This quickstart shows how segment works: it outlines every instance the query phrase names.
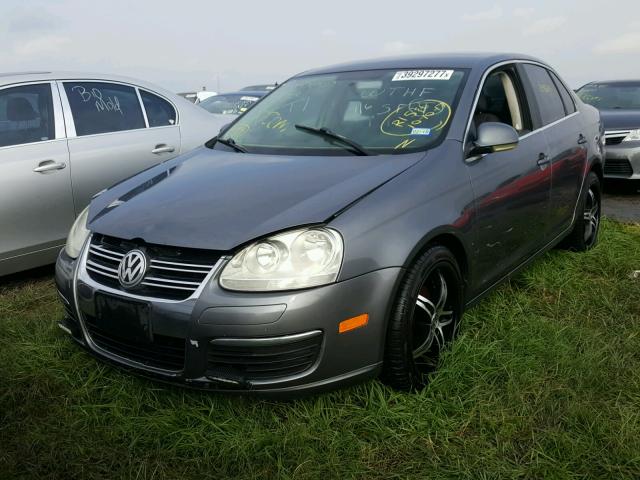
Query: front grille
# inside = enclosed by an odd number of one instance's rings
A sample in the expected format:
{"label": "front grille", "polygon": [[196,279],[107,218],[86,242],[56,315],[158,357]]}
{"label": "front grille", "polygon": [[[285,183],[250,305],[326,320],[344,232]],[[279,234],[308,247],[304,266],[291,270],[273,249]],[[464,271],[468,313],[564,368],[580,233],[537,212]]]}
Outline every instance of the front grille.
{"label": "front grille", "polygon": [[294,375],[304,372],[314,365],[318,357],[322,342],[322,334],[319,330],[301,338],[295,335],[288,338],[278,339],[277,343],[273,342],[269,338],[265,338],[267,344],[261,345],[260,339],[247,340],[235,339],[213,339],[208,347],[207,359],[208,363],[207,375],[225,378],[235,378],[239,380],[266,380]]}
{"label": "front grille", "polygon": [[85,324],[92,341],[101,348],[113,354],[150,366],[167,370],[178,371],[183,369],[185,356],[185,339],[155,334],[152,342],[139,343],[103,330],[98,326],[95,317],[84,314]]}
{"label": "front grille", "polygon": [[620,144],[623,140],[630,132],[629,130],[621,131],[605,131],[605,145],[615,145]]}
{"label": "front grille", "polygon": [[[209,274],[220,257],[220,253],[204,250],[169,247],[122,240],[98,234],[93,237],[90,245],[86,263],[87,272],[92,279],[101,284],[124,292],[128,292],[143,296],[174,300],[183,300],[190,297],[198,288]],[[118,268],[121,260],[127,252],[136,248],[145,251],[150,260],[149,268],[141,284],[128,290],[122,287],[118,279]]]}
{"label": "front grille", "polygon": [[604,166],[604,175],[611,175],[621,177],[629,177],[633,175],[633,171],[632,167],[630,163],[627,159],[606,159]]}

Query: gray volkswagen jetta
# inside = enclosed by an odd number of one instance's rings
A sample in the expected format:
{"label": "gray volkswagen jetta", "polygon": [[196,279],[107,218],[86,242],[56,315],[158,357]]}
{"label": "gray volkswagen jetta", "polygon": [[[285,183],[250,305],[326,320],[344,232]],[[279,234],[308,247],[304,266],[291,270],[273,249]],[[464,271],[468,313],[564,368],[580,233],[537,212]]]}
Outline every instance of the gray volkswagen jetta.
{"label": "gray volkswagen jetta", "polygon": [[67,315],[59,326],[96,357],[162,380],[221,391],[248,391],[281,394],[322,390],[379,375],[395,388],[410,390],[424,386],[443,349],[455,335],[464,310],[540,254],[560,243],[581,252],[597,243],[604,135],[597,110],[581,102],[549,66],[526,55],[474,55],[403,57],[347,64],[305,72],[288,80],[204,146],[128,179],[98,196],[78,218],[57,261],[56,281]]}

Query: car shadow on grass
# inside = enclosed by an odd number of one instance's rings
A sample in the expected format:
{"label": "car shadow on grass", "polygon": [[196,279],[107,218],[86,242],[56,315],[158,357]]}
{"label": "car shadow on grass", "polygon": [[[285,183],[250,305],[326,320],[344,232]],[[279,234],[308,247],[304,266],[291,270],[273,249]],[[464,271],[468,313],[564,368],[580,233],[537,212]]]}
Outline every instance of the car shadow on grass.
{"label": "car shadow on grass", "polygon": [[0,278],[0,293],[9,289],[20,288],[31,283],[49,279],[53,277],[55,269],[55,266],[52,264],[24,271],[1,277]]}

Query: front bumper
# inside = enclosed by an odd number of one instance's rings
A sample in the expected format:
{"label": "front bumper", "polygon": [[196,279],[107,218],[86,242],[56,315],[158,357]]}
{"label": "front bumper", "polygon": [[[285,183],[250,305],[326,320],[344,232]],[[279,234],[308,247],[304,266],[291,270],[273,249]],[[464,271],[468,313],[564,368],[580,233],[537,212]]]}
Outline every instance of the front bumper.
{"label": "front bumper", "polygon": [[[129,342],[115,343],[102,337],[101,331],[94,328],[97,294],[115,293],[91,279],[83,265],[85,253],[77,260],[70,259],[63,250],[58,257],[55,280],[66,314],[60,326],[91,354],[101,359],[163,381],[199,388],[221,391],[245,391],[279,394],[321,391],[376,376],[382,364],[387,314],[400,268],[383,269],[328,286],[298,291],[252,294],[226,291],[219,286],[217,280],[222,264],[197,296],[183,301],[149,300],[148,320],[155,340],[164,342],[148,352]],[[340,334],[338,328],[339,322],[365,313],[370,317],[366,326]],[[245,373],[235,360],[260,359],[259,373]],[[302,370],[279,368],[296,364],[296,355],[306,355],[307,366]]]}
{"label": "front bumper", "polygon": [[640,178],[640,141],[633,141],[631,142],[623,142],[619,144],[611,145],[606,145],[606,155],[604,167],[604,176],[607,178],[612,178],[636,180]]}

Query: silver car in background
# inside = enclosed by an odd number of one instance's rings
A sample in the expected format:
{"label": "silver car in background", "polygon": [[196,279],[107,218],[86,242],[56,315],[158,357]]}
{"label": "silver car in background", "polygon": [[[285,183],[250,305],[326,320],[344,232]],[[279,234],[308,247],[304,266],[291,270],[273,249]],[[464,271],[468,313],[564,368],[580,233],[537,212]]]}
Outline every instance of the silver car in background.
{"label": "silver car in background", "polygon": [[237,92],[223,93],[205,99],[196,104],[212,114],[223,115],[227,118],[229,122],[233,121],[238,116],[242,114],[248,110],[263,97],[269,93],[268,91],[241,91]]}
{"label": "silver car in background", "polygon": [[97,192],[139,172],[199,146],[218,133],[219,128],[229,120],[222,116],[213,115],[178,96],[154,85],[134,79],[106,75],[41,72],[0,74],[0,264],[0,276],[54,262],[73,221]]}

